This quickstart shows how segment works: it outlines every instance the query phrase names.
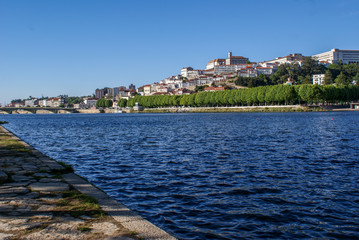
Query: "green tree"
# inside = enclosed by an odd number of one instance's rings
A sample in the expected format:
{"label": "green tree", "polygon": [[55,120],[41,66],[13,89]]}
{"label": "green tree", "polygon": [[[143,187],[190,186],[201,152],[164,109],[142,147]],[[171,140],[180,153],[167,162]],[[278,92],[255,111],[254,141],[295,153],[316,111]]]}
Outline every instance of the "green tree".
{"label": "green tree", "polygon": [[105,107],[108,108],[113,106],[113,101],[111,100],[105,100]]}
{"label": "green tree", "polygon": [[101,98],[102,99],[98,99],[96,103],[96,107],[101,108],[101,107],[105,107],[105,99]]}
{"label": "green tree", "polygon": [[325,72],[324,83],[325,85],[329,85],[333,84],[334,80],[333,82],[333,76],[330,70],[329,69]]}
{"label": "green tree", "polygon": [[348,79],[342,71],[337,77],[335,80],[335,82],[339,85],[347,85],[349,84],[349,80]]}
{"label": "green tree", "polygon": [[117,104],[117,106],[122,108],[126,107],[127,103],[127,99],[122,98],[122,99],[119,100]]}

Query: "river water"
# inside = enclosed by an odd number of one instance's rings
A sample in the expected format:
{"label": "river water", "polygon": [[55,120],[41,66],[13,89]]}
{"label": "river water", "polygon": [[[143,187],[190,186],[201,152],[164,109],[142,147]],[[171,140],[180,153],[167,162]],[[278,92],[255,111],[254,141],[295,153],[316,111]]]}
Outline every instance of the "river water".
{"label": "river water", "polygon": [[8,121],[7,128],[41,151],[57,160],[72,164],[78,173],[142,216],[181,239],[246,239],[269,238],[285,239],[302,238],[359,238],[359,112],[326,112],[322,113],[243,113],[203,114],[116,114],[22,115],[2,115],[0,119]]}

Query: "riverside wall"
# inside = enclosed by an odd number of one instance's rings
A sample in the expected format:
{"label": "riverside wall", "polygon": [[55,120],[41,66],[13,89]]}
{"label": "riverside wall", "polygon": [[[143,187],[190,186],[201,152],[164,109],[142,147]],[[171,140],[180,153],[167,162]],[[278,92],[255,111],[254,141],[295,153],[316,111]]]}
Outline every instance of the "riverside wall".
{"label": "riverside wall", "polygon": [[[120,203],[111,198],[101,190],[94,186],[84,179],[72,172],[65,166],[45,155],[13,134],[4,127],[0,126],[0,239],[36,239],[40,240],[51,239],[154,239],[172,240],[176,238],[141,217]],[[107,214],[100,217],[90,216],[91,211],[77,210],[73,208],[68,208],[70,203],[65,193],[75,190],[86,196],[96,199],[100,207],[99,211],[103,211]]]}

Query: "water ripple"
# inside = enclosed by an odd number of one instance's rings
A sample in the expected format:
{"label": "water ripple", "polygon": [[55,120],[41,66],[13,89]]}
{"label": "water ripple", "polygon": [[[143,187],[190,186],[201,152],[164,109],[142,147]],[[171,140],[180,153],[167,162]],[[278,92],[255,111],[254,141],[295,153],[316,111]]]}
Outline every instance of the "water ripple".
{"label": "water ripple", "polygon": [[182,239],[247,239],[270,238],[282,239],[305,238],[359,238],[359,141],[359,113],[349,113],[214,114],[160,114],[88,115],[75,114],[63,115],[7,115],[0,118],[11,123],[7,127],[25,140],[53,158],[73,165],[77,172],[129,207],[156,224]]}

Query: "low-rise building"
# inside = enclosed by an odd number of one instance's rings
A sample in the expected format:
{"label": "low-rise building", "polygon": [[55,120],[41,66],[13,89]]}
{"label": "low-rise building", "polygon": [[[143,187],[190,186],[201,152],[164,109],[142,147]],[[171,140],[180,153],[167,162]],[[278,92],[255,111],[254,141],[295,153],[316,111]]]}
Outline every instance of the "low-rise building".
{"label": "low-rise building", "polygon": [[276,59],[262,62],[261,64],[268,64],[272,63],[273,64],[277,64],[279,65],[287,63],[291,64],[292,63],[296,63],[297,61],[300,65],[303,60],[303,55],[299,53],[295,53],[282,57],[277,57]]}
{"label": "low-rise building", "polygon": [[313,85],[317,84],[318,85],[324,85],[324,82],[325,74],[314,74],[312,80],[313,78]]}
{"label": "low-rise building", "polygon": [[34,107],[38,106],[38,101],[39,103],[38,99],[28,99],[26,100],[25,101],[25,106],[28,107]]}
{"label": "low-rise building", "polygon": [[245,68],[237,71],[237,75],[241,77],[257,77],[257,72],[253,67],[249,66]]}
{"label": "low-rise building", "polygon": [[144,87],[143,85],[143,90],[144,96],[148,96],[151,95],[151,85],[145,85]]}
{"label": "low-rise building", "polygon": [[205,76],[206,75],[201,75],[200,77],[194,80],[195,81],[195,85],[199,85],[198,86],[211,84],[213,81],[213,77]]}
{"label": "low-rise building", "polygon": [[191,67],[186,67],[181,69],[181,76],[189,79],[198,77],[201,73],[203,71],[199,70],[195,70]]}
{"label": "low-rise building", "polygon": [[256,67],[255,69],[257,73],[257,75],[262,74],[266,75],[270,75],[273,74],[274,71],[272,67]]}
{"label": "low-rise building", "polygon": [[49,98],[47,99],[46,100],[46,106],[44,107],[61,107],[59,106],[64,105],[65,101],[64,100],[66,99],[62,98]]}
{"label": "low-rise building", "polygon": [[85,98],[84,100],[84,104],[88,107],[86,108],[96,107],[97,99],[95,98]]}

